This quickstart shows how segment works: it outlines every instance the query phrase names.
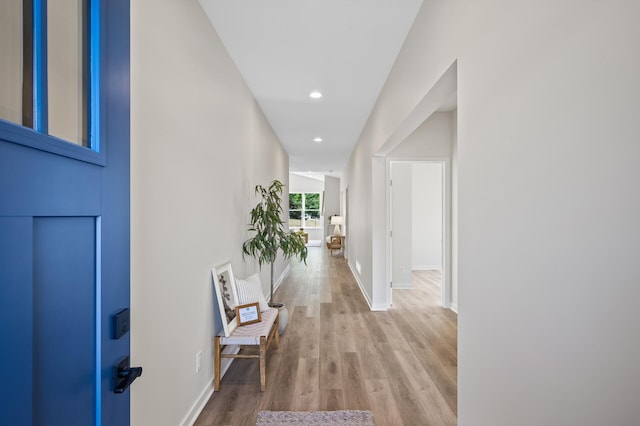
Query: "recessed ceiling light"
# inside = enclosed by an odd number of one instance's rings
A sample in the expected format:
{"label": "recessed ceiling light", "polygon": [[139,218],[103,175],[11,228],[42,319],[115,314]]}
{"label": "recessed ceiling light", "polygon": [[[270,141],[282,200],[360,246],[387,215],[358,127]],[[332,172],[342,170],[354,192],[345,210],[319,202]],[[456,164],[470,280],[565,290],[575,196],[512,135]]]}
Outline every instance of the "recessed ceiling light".
{"label": "recessed ceiling light", "polygon": [[317,137],[313,139],[314,142],[319,143],[323,141],[323,139],[319,137]]}
{"label": "recessed ceiling light", "polygon": [[321,92],[317,91],[312,91],[309,96],[314,99],[318,99],[322,97],[323,96]]}

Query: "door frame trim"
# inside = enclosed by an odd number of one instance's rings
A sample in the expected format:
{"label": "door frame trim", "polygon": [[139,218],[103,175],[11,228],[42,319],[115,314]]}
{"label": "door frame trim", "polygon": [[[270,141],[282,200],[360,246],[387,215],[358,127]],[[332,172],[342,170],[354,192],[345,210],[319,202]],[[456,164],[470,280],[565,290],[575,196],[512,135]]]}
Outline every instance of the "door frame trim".
{"label": "door frame trim", "polygon": [[[452,226],[451,216],[452,208],[451,160],[446,157],[399,157],[385,156],[386,203],[385,210],[386,219],[385,258],[386,282],[392,283],[392,249],[391,232],[392,228],[391,181],[391,163],[415,163],[422,164],[429,163],[442,165],[442,228],[443,232],[442,239],[442,263],[441,268],[442,280],[441,305],[446,308],[451,308],[452,292],[451,268]],[[392,301],[392,290],[391,285],[387,285],[386,296],[386,305],[390,308]]]}

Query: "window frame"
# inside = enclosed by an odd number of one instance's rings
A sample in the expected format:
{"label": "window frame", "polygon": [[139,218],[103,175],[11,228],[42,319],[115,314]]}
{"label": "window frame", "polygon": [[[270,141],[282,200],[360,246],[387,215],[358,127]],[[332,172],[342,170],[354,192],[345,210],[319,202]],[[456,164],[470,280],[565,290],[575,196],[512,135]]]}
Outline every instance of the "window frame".
{"label": "window frame", "polygon": [[101,145],[102,135],[101,124],[103,112],[101,106],[101,76],[103,72],[101,58],[103,50],[102,45],[102,13],[103,2],[99,0],[85,0],[87,4],[88,71],[89,77],[87,95],[88,120],[87,147],[70,142],[48,134],[48,104],[47,95],[48,91],[47,56],[47,0],[32,0],[33,25],[32,32],[32,53],[33,57],[32,94],[33,113],[31,127],[0,119],[0,139],[9,142],[101,166],[106,165],[106,147]]}
{"label": "window frame", "polygon": [[[289,222],[289,226],[292,227],[291,222],[291,211],[297,211],[301,212],[301,223],[299,228],[310,229],[322,229],[322,196],[323,196],[322,192],[310,192],[290,192],[289,197],[294,194],[297,194],[301,195],[301,209],[293,209],[289,208],[289,214],[288,212]],[[317,209],[305,209],[306,199],[306,194],[318,194],[319,198],[319,208]],[[319,214],[318,219],[320,226],[306,226],[306,218],[305,218],[307,210],[310,211],[318,211]]]}

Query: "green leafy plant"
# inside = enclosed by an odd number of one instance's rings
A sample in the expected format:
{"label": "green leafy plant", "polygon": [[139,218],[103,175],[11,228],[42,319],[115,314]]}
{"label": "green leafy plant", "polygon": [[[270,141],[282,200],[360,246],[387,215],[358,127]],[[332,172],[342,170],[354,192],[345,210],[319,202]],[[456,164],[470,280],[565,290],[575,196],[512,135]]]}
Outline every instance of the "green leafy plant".
{"label": "green leafy plant", "polygon": [[256,234],[243,243],[243,256],[248,255],[256,258],[260,267],[264,264],[270,264],[270,306],[278,306],[273,300],[274,280],[274,264],[280,250],[286,259],[294,256],[306,263],[308,251],[304,241],[300,234],[285,231],[284,223],[281,218],[283,214],[282,199],[284,184],[278,180],[274,180],[268,187],[257,185],[254,192],[261,197],[260,202],[250,211],[250,226],[248,230]]}

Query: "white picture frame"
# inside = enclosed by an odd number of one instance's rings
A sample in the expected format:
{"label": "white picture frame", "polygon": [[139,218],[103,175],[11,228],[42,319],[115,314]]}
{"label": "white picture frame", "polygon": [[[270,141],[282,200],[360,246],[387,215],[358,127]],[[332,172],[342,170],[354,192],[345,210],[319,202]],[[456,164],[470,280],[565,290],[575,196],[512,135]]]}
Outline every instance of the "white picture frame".
{"label": "white picture frame", "polygon": [[237,320],[235,307],[238,305],[238,298],[235,285],[235,281],[232,270],[231,263],[227,263],[212,269],[213,282],[220,313],[220,319],[224,328],[225,337],[229,337],[237,327]]}

